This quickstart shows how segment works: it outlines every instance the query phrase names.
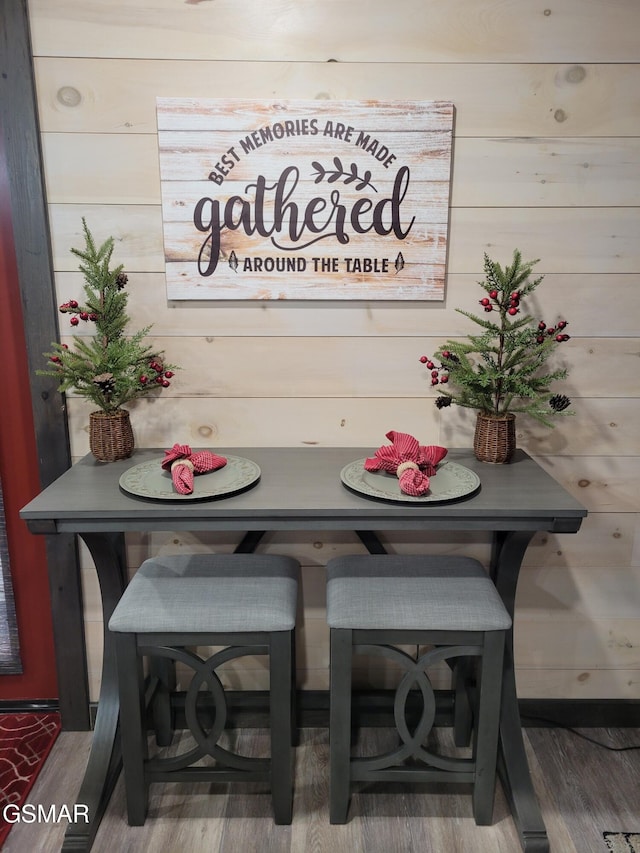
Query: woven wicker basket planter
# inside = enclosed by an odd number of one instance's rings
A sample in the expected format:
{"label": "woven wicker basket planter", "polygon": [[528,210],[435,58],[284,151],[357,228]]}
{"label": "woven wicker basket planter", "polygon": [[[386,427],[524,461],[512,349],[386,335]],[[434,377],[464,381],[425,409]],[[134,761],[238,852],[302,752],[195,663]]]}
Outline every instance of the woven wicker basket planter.
{"label": "woven wicker basket planter", "polygon": [[134,439],[129,412],[125,410],[120,410],[112,414],[99,411],[90,413],[90,449],[96,459],[105,463],[127,458],[132,454],[134,447]]}
{"label": "woven wicker basket planter", "polygon": [[516,447],[515,422],[515,415],[511,413],[497,416],[488,415],[478,411],[474,439],[474,452],[477,459],[484,462],[497,463],[508,463],[512,457]]}

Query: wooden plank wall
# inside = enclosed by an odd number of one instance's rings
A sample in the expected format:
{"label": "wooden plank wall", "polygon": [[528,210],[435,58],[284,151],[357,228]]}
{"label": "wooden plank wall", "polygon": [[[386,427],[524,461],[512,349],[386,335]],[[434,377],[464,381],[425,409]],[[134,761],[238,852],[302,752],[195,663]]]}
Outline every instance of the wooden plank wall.
{"label": "wooden plank wall", "polygon": [[[640,486],[640,407],[638,373],[640,298],[640,61],[637,48],[640,8],[635,0],[569,0],[548,6],[515,0],[398,0],[392,7],[382,0],[261,0],[175,3],[171,0],[30,0],[29,6],[57,287],[60,301],[80,294],[81,280],[68,247],[81,244],[80,219],[85,215],[97,238],[115,235],[117,259],[129,272],[132,322],[142,326],[152,318],[158,345],[183,368],[166,394],[132,408],[138,445],[163,447],[177,441],[203,446],[325,444],[378,446],[389,428],[413,433],[426,443],[469,445],[473,418],[460,409],[438,412],[418,356],[432,353],[443,338],[470,332],[468,322],[453,310],[458,306],[474,310],[484,251],[505,263],[516,246],[547,276],[538,294],[542,317],[567,316],[572,340],[561,351],[571,372],[563,391],[573,398],[575,415],[553,430],[518,422],[518,441],[589,508],[590,514],[578,536],[538,536],[527,555],[517,606],[518,685],[522,697],[579,698],[636,698],[640,697]],[[449,265],[445,303],[168,303],[165,296],[155,100],[159,96],[336,99],[446,99],[456,105]],[[327,630],[324,623],[323,567],[329,557],[361,548],[353,536],[299,533],[269,538],[267,548],[297,555],[304,563],[305,612],[301,628],[301,683],[309,689],[327,687]],[[233,547],[234,539],[168,534],[132,538],[129,551],[132,570],[153,551]],[[387,543],[396,551],[451,550],[487,557],[487,544],[470,538],[392,536]],[[86,621],[94,697],[99,670],[101,625],[94,577],[85,554]],[[69,400],[73,455],[88,452],[88,406]],[[258,667],[228,676],[233,684],[263,683]],[[369,672],[372,683],[384,683],[384,672]]]}

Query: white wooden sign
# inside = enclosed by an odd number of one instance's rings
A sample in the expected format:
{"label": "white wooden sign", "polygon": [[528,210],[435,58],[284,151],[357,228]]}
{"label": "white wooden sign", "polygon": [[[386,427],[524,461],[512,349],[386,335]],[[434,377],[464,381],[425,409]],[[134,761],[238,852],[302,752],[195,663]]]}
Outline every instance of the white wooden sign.
{"label": "white wooden sign", "polygon": [[167,288],[171,300],[345,299],[364,300],[443,300],[447,242],[454,105],[446,102],[190,100],[158,97],[157,107]]}

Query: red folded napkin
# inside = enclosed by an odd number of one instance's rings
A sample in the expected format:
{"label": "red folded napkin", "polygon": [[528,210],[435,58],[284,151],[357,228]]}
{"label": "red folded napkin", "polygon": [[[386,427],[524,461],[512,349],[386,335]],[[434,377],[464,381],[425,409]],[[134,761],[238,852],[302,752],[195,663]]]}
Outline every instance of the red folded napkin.
{"label": "red folded napkin", "polygon": [[195,473],[207,473],[224,467],[227,463],[227,458],[215,454],[208,450],[199,451],[193,454],[191,447],[187,445],[174,444],[170,450],[165,450],[165,457],[161,464],[162,469],[171,471],[172,480],[177,492],[184,495],[191,494],[193,490]]}
{"label": "red folded napkin", "polygon": [[429,478],[437,473],[437,465],[447,454],[447,449],[439,446],[423,446],[411,435],[397,432],[392,430],[385,435],[393,444],[380,447],[376,452],[374,457],[366,459],[364,466],[367,471],[377,471],[381,470],[398,475],[400,490],[411,496],[421,496],[428,492],[430,485]]}

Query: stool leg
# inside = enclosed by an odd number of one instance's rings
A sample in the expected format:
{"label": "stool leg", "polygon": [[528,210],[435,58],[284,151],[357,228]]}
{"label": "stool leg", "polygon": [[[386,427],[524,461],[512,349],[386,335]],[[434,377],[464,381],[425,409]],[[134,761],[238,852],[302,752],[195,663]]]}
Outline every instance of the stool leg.
{"label": "stool leg", "polygon": [[293,791],[291,707],[291,659],[292,641],[291,632],[273,632],[270,636],[270,714],[271,748],[271,787],[275,824],[290,824],[292,820],[292,809]]}
{"label": "stool leg", "polygon": [[350,789],[351,702],[352,670],[352,631],[347,629],[338,629],[332,628],[330,632],[330,824],[346,824],[349,805]]}
{"label": "stool leg", "polygon": [[156,742],[158,746],[169,746],[172,742],[174,731],[173,714],[171,708],[171,693],[176,689],[176,682],[175,663],[169,659],[156,656],[152,656],[149,661],[150,676],[157,678],[157,686],[151,702],[152,716]]}
{"label": "stool leg", "polygon": [[137,652],[136,635],[128,633],[116,633],[116,648],[118,671],[120,702],[120,721],[124,774],[128,819],[129,826],[140,826],[144,824],[147,812],[148,790],[144,772],[144,761],[147,755],[146,728],[144,722],[145,711],[144,694],[144,681],[142,661]]}
{"label": "stool leg", "polygon": [[459,747],[465,747],[469,745],[473,726],[473,719],[468,690],[473,673],[473,661],[468,657],[460,657],[455,659],[452,669],[452,678],[454,693],[454,713],[453,724],[455,745]]}
{"label": "stool leg", "polygon": [[290,632],[291,673],[290,686],[291,733],[292,731],[291,745],[295,747],[299,745],[298,706],[297,677],[296,646],[295,629]]}
{"label": "stool leg", "polygon": [[491,631],[485,633],[475,732],[475,753],[476,767],[473,794],[473,807],[475,820],[478,825],[489,825],[492,821],[495,790],[497,754],[499,731],[501,693],[505,631]]}

